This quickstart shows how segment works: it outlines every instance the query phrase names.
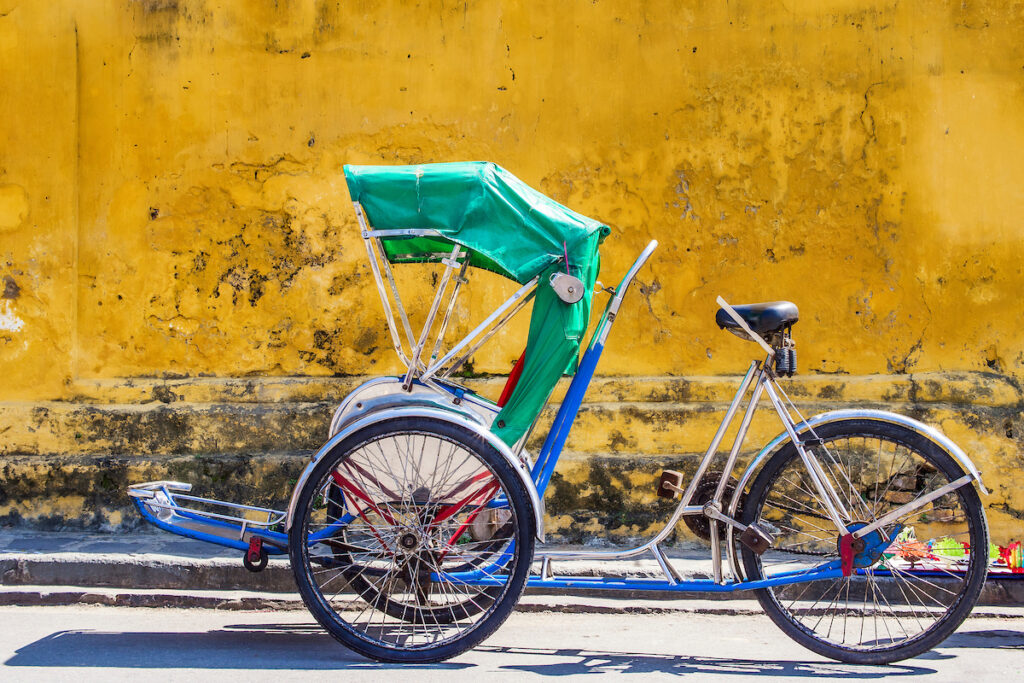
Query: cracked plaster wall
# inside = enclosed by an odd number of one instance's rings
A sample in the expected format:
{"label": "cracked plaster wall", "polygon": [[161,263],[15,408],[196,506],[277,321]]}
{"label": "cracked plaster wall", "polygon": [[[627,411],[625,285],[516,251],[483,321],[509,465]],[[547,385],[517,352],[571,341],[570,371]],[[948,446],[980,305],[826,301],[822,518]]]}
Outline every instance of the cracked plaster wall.
{"label": "cracked plaster wall", "polygon": [[[797,337],[804,372],[860,375],[983,371],[1016,385],[1024,374],[1020,214],[1024,214],[1024,5],[1014,2],[864,2],[853,0],[778,3],[574,2],[511,6],[502,3],[155,0],[0,2],[0,401],[74,400],[81,382],[140,377],[376,375],[399,370],[369,277],[340,168],[343,163],[411,163],[469,159],[493,160],[560,201],[614,227],[604,250],[602,279],[614,283],[649,238],[662,242],[633,299],[623,309],[601,371],[627,375],[713,375],[737,372],[751,349],[713,327],[716,294],[734,301],[792,299],[802,308]],[[456,310],[454,328],[465,330],[512,287],[482,275]],[[473,358],[476,373],[505,373],[522,348],[525,324]],[[425,310],[429,291],[418,271],[399,274],[414,310]]]}
{"label": "cracked plaster wall", "polygon": [[[642,277],[645,302],[626,307],[620,323],[633,348],[610,348],[603,370],[612,374],[730,373],[749,350],[720,335],[711,322],[716,293],[737,301],[789,298],[801,305],[801,362],[810,371],[860,374],[982,369],[1019,377],[1024,366],[1019,328],[1021,176],[1024,68],[1020,3],[797,2],[791,5],[644,3],[640,9],[592,2],[526,9],[491,3],[402,3],[137,1],[99,9],[87,2],[4,3],[0,7],[3,157],[0,166],[0,236],[6,316],[24,321],[22,328],[0,330],[5,399],[60,398],[68,379],[149,375],[356,374],[395,370],[340,172],[341,164],[493,159],[564,203],[612,224],[603,277],[613,280],[652,236],[663,245]],[[522,342],[513,335],[473,360],[477,372],[505,372]],[[456,311],[459,328],[508,288],[489,279]]]}

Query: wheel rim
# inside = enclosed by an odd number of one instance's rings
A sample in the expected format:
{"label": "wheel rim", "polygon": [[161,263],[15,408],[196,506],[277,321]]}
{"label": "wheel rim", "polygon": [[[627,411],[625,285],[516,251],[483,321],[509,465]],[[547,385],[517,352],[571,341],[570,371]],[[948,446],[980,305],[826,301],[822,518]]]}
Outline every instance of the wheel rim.
{"label": "wheel rim", "polygon": [[[766,589],[778,612],[810,638],[840,651],[873,652],[906,648],[932,634],[959,623],[960,604],[979,569],[983,571],[988,547],[979,548],[980,558],[971,552],[982,538],[962,488],[904,515],[882,529],[885,541],[881,546],[865,537],[867,549],[855,554],[853,576]],[[845,522],[849,528],[858,528],[949,483],[959,475],[938,457],[921,451],[895,437],[878,434],[825,436],[823,443],[812,449],[849,514]],[[786,571],[801,571],[839,560],[838,534],[799,456],[795,452],[775,473],[752,507],[757,510],[757,518],[777,531],[773,548],[754,561],[764,579]]]}
{"label": "wheel rim", "polygon": [[[501,479],[479,454],[442,435],[414,431],[379,435],[356,446],[338,460],[320,480],[303,527],[305,573],[316,598],[337,625],[373,646],[399,650],[436,648],[465,636],[483,622],[497,603],[515,569],[517,524]],[[488,580],[486,586],[465,584],[475,578]],[[487,538],[481,538],[481,530],[494,532]],[[490,527],[480,521],[498,520]]]}

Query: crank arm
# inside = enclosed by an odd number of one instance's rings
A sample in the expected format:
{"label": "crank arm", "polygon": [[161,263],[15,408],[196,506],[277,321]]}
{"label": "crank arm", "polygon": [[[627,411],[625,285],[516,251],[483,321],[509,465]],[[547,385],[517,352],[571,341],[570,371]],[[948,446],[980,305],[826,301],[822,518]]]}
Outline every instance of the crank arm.
{"label": "crank arm", "polygon": [[733,527],[742,532],[747,529],[747,525],[738,522],[732,518],[724,514],[713,506],[707,505],[703,509],[703,514],[707,517],[724,523]]}

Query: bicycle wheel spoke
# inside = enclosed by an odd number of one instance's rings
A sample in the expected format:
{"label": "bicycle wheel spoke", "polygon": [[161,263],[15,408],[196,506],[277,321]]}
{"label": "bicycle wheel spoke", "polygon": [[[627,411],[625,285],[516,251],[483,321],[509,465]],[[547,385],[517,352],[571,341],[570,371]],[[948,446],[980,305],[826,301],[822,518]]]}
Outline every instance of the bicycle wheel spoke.
{"label": "bicycle wheel spoke", "polygon": [[[844,522],[853,531],[922,500],[918,507],[862,537],[863,545],[854,551],[855,572],[849,577],[819,581],[803,586],[778,586],[758,591],[759,601],[782,628],[818,652],[843,661],[860,662],[895,661],[933,647],[964,619],[984,580],[987,542],[982,507],[972,486],[962,486],[934,499],[933,494],[964,475],[953,460],[907,428],[854,418],[814,429],[821,442],[813,447],[828,481],[853,518]],[[744,507],[743,522],[761,521],[774,531],[774,544],[760,557],[741,547],[748,578],[767,579],[781,573],[813,571],[831,561],[838,568],[839,536],[815,487],[808,486],[807,469],[793,446],[779,450],[764,467],[753,484]]]}
{"label": "bicycle wheel spoke", "polygon": [[424,428],[390,431],[382,424],[378,433],[340,453],[307,489],[317,492],[304,500],[302,562],[307,583],[298,582],[304,599],[332,635],[358,651],[383,659],[429,661],[444,653],[465,649],[495,627],[480,629],[483,624],[503,621],[524,587],[530,561],[520,559],[523,552],[532,553],[533,534],[522,536],[529,503],[522,488],[510,490],[507,482],[516,480],[514,470],[497,452],[484,456],[477,437],[434,432],[433,422],[421,419]]}

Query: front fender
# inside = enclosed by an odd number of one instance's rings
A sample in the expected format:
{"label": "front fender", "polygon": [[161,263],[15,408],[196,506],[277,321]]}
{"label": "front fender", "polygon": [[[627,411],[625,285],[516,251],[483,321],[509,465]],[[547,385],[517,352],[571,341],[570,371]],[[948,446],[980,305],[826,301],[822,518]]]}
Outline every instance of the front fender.
{"label": "front fender", "polygon": [[[842,420],[855,419],[867,419],[891,423],[906,427],[922,435],[937,445],[961,465],[967,473],[971,475],[981,493],[989,494],[981,479],[981,474],[966,453],[942,432],[931,426],[909,417],[887,411],[859,409],[845,409],[818,414],[795,426],[798,436],[815,427]],[[742,475],[728,509],[730,515],[735,515],[743,492],[751,479],[765,460],[791,440],[786,431],[776,437],[757,453]]]}
{"label": "front fender", "polygon": [[544,542],[544,529],[543,524],[544,510],[543,499],[539,496],[528,468],[511,450],[508,446],[482,425],[457,412],[427,405],[409,405],[397,408],[380,410],[353,421],[344,426],[321,447],[300,476],[292,494],[287,511],[286,528],[290,531],[294,518],[300,492],[320,460],[331,452],[339,443],[360,430],[386,420],[409,417],[422,417],[451,423],[470,430],[493,446],[512,467],[514,472],[518,475],[530,498],[536,521],[537,536],[540,541]]}

